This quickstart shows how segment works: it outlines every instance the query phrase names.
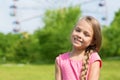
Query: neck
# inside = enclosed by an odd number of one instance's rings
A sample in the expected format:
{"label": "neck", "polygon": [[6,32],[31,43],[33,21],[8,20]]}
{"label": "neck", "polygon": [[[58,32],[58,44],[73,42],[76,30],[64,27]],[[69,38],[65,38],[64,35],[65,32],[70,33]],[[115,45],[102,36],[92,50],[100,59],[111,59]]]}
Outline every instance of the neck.
{"label": "neck", "polygon": [[71,52],[72,57],[73,56],[78,55],[84,55],[85,54],[85,50],[81,50],[79,49],[73,48]]}

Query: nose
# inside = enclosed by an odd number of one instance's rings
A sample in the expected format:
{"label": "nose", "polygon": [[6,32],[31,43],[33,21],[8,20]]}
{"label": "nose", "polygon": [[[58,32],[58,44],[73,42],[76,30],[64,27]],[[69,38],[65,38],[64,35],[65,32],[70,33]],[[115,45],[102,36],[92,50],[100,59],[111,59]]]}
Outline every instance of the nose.
{"label": "nose", "polygon": [[79,35],[77,35],[79,39],[82,39],[83,37],[83,33],[81,32],[79,33],[77,34]]}

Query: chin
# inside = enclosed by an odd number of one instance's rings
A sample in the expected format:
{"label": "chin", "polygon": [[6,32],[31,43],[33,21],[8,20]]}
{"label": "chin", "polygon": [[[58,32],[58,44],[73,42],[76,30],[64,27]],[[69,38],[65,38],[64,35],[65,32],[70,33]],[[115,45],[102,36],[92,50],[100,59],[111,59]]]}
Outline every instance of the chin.
{"label": "chin", "polygon": [[81,48],[80,44],[73,44],[73,47],[76,48]]}

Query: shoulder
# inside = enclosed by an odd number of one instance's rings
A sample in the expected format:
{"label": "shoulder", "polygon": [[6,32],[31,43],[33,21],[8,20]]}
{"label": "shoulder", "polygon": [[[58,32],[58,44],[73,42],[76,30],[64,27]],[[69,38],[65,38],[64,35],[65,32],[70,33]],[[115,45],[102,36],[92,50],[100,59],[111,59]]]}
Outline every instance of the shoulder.
{"label": "shoulder", "polygon": [[67,52],[62,54],[61,54],[55,58],[58,59],[56,60],[61,59],[63,60],[68,58],[69,54],[69,52]]}
{"label": "shoulder", "polygon": [[90,58],[93,59],[101,59],[98,53],[99,52],[93,52],[92,54],[91,52]]}
{"label": "shoulder", "polygon": [[61,55],[57,56],[55,61],[58,65],[62,65],[64,61],[66,61],[69,57],[69,52],[65,52],[67,53],[59,54]]}
{"label": "shoulder", "polygon": [[99,52],[93,52],[92,54],[91,52],[90,59],[90,63],[95,63],[93,62],[99,61],[100,65],[100,68],[102,66],[102,62],[101,58],[98,53]]}

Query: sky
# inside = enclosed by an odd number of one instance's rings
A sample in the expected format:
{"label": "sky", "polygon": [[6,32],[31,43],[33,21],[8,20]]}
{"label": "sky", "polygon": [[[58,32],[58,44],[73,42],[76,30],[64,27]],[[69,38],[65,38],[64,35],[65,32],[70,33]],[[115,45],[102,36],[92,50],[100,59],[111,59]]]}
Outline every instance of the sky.
{"label": "sky", "polygon": [[[19,29],[19,32],[23,32],[25,31],[29,33],[34,33],[35,30],[44,26],[42,19],[46,10],[49,9],[53,10],[57,9],[71,6],[80,5],[80,7],[82,11],[82,16],[87,15],[91,15],[95,17],[99,20],[102,25],[110,25],[110,24],[114,18],[114,13],[118,11],[119,8],[120,10],[120,0],[17,0],[14,2],[15,0],[0,0],[0,8],[1,6],[0,13],[0,32],[5,33],[13,32],[13,29]],[[14,9],[9,7],[12,5],[13,5],[16,4],[17,8],[16,10],[12,10]],[[17,19],[20,23],[20,25],[16,25],[12,22],[16,21]],[[13,13],[13,11],[16,11],[16,16],[10,16],[11,13]],[[103,4],[104,2],[104,6],[100,7],[98,4],[102,2]],[[105,17],[106,19],[107,20],[102,20],[102,17]]]}

